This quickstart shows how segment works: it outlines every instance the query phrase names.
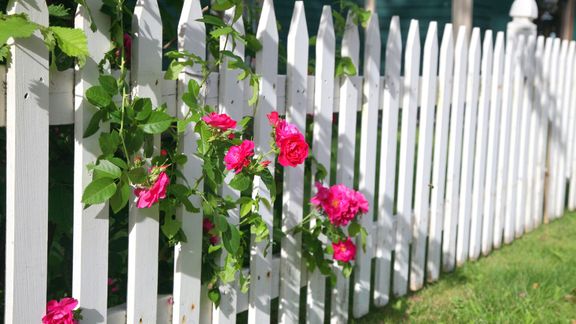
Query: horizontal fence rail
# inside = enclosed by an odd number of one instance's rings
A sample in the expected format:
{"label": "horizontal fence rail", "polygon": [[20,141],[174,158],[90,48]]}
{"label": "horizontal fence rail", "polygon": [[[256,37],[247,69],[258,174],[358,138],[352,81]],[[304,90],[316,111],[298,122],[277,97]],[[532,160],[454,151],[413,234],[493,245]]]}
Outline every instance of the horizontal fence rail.
{"label": "horizontal fence rail", "polygon": [[[304,313],[308,323],[342,322],[368,314],[370,305],[385,306],[394,296],[402,296],[440,278],[441,270],[449,271],[507,244],[576,206],[576,42],[541,36],[505,37],[504,33],[474,28],[469,35],[465,27],[430,23],[421,38],[419,21],[412,20],[403,45],[399,17],[391,18],[386,44],[379,43],[381,26],[375,14],[362,29],[350,15],[347,20],[341,48],[337,48],[331,7],[324,6],[318,31],[308,30],[304,2],[296,0],[287,42],[286,76],[278,74],[280,42],[272,0],[264,0],[257,35],[263,46],[255,58],[255,70],[262,78],[259,101],[254,120],[255,144],[267,152],[269,128],[266,113],[275,110],[302,129],[306,128],[307,116],[313,118],[312,152],[316,159],[328,167],[334,158],[336,182],[357,187],[369,200],[371,211],[360,220],[369,233],[366,249],[358,252],[355,271],[349,279],[339,276],[334,285],[326,285],[326,278],[318,272],[309,273],[301,257],[302,239],[288,231],[302,220],[307,189],[304,166],[284,171],[280,229],[284,233],[279,254],[265,253],[266,246],[254,242],[249,268],[242,270],[253,274],[249,294],[241,293],[236,282],[223,287],[221,306],[213,308],[201,283],[202,215],[180,210],[178,215],[189,241],[175,246],[173,294],[157,296],[159,209],[141,210],[130,204],[127,304],[108,308],[107,292],[109,235],[108,206],[94,206],[84,210],[79,198],[91,177],[85,167],[100,154],[96,137],[82,138],[94,108],[82,97],[85,90],[98,81],[97,64],[109,47],[108,28],[98,0],[86,0],[99,31],[91,31],[86,8],[79,6],[74,25],[86,32],[91,57],[82,69],[58,71],[48,69],[48,54],[42,47],[30,55],[29,49],[38,46],[37,39],[15,42],[12,65],[0,67],[0,126],[7,128],[6,323],[38,323],[45,310],[47,274],[48,125],[75,124],[73,296],[79,300],[85,323],[236,323],[238,314],[247,311],[248,323],[298,323]],[[180,95],[198,70],[187,68],[177,81],[163,80],[161,48],[162,25],[156,0],[138,0],[134,16],[131,79],[133,94],[152,98],[155,104],[165,103],[170,114],[177,117],[187,112]],[[210,76],[202,92],[207,102],[236,119],[253,112],[246,103],[253,90],[225,65]],[[185,0],[178,28],[178,48],[206,58],[206,26],[199,19],[203,15],[199,0]],[[38,22],[48,22],[48,13],[42,0],[28,1],[38,6],[16,8]],[[335,77],[336,57],[349,57],[358,70],[358,75]],[[193,160],[197,140],[192,124],[182,139],[182,152]],[[181,171],[192,180],[201,177],[200,160],[194,160]],[[262,215],[272,234],[275,225],[273,212]],[[245,54],[242,43],[230,50],[242,58]],[[238,198],[240,193],[231,188],[223,188],[223,194]],[[231,211],[230,220],[238,224],[240,211]],[[309,47],[309,36],[317,35],[315,47]],[[230,20],[235,13],[231,8],[223,17]],[[234,27],[244,34],[241,18]],[[278,297],[278,313],[270,301]],[[314,62],[308,58],[314,49]]]}

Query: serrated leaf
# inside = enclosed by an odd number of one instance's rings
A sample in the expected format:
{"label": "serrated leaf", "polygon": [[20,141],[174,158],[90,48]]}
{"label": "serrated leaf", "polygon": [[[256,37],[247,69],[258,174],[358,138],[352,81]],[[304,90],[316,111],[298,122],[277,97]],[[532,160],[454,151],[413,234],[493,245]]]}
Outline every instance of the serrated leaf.
{"label": "serrated leaf", "polygon": [[176,219],[171,218],[173,217],[168,216],[164,218],[164,223],[161,227],[161,229],[165,236],[169,238],[173,238],[179,231],[181,228],[182,223]]}
{"label": "serrated leaf", "polygon": [[186,66],[187,64],[183,62],[177,60],[173,60],[169,65],[164,76],[164,79],[169,80],[177,80],[179,75],[183,70]]}
{"label": "serrated leaf", "polygon": [[233,32],[233,31],[232,27],[228,26],[224,26],[226,27],[222,27],[215,29],[212,31],[210,33],[213,39],[218,39],[222,36],[227,35]]}
{"label": "serrated leaf", "polygon": [[52,4],[48,5],[48,11],[50,16],[61,18],[65,18],[69,17],[70,13],[69,14],[69,9],[67,8],[62,4]]}
{"label": "serrated leaf", "polygon": [[110,96],[114,96],[118,94],[118,87],[117,80],[113,77],[109,75],[100,75],[99,78],[99,82],[102,87],[103,88],[107,91]]}
{"label": "serrated leaf", "polygon": [[102,108],[107,107],[112,102],[112,98],[108,92],[101,86],[93,86],[88,89],[85,94],[86,99],[93,105]]}
{"label": "serrated leaf", "polygon": [[229,185],[230,187],[239,191],[243,191],[249,188],[251,183],[251,178],[242,173],[239,173],[234,176],[234,178],[230,181]]}
{"label": "serrated leaf", "polygon": [[121,169],[117,166],[111,162],[107,160],[100,160],[93,168],[94,175],[94,179],[105,178],[118,179],[121,175]]}
{"label": "serrated leaf", "polygon": [[203,18],[197,20],[206,24],[208,24],[218,26],[224,26],[226,25],[223,20],[218,17],[211,15],[204,15]]}
{"label": "serrated leaf", "polygon": [[260,176],[270,193],[270,197],[274,202],[276,195],[276,185],[275,180],[271,173],[268,169],[264,169]]}
{"label": "serrated leaf", "polygon": [[130,188],[127,184],[123,184],[119,187],[118,187],[115,193],[110,199],[110,205],[114,214],[118,214],[127,204],[130,196]]}
{"label": "serrated leaf", "polygon": [[106,155],[113,154],[115,153],[118,147],[121,143],[121,139],[117,131],[116,132],[115,130],[110,133],[104,133],[100,135],[99,139],[99,143],[102,153]]}
{"label": "serrated leaf", "polygon": [[86,36],[83,31],[79,29],[70,28],[62,27],[52,26],[48,28],[53,32],[59,47],[65,54],[69,56],[76,57],[79,59],[80,66],[82,66],[85,59],[89,54],[87,44],[87,40]]}
{"label": "serrated leaf", "polygon": [[103,111],[97,111],[91,118],[85,131],[84,130],[83,138],[86,138],[91,136],[97,132],[100,128],[99,126],[101,121],[103,120],[105,116],[105,112]]}
{"label": "serrated leaf", "polygon": [[170,126],[173,121],[172,117],[164,112],[158,111],[152,111],[146,123],[140,126],[142,130],[146,133],[151,134],[159,134],[167,130]]}
{"label": "serrated leaf", "polygon": [[237,253],[240,246],[240,233],[237,227],[234,225],[229,224],[229,230],[223,233],[223,243],[227,251],[233,254]]}
{"label": "serrated leaf", "polygon": [[26,38],[31,36],[38,27],[37,24],[29,20],[25,14],[16,14],[14,15],[3,15],[0,19],[0,44],[5,44],[10,37],[17,38]]}
{"label": "serrated leaf", "polygon": [[114,183],[114,179],[108,178],[101,178],[95,180],[88,184],[83,193],[82,199],[82,203],[92,205],[104,203],[114,195],[116,191],[116,184]]}

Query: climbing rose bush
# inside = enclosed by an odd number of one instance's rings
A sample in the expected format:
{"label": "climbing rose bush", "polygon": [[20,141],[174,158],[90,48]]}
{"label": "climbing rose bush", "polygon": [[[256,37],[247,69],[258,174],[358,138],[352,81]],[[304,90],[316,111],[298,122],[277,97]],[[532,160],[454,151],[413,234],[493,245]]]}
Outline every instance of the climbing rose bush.
{"label": "climbing rose bush", "polygon": [[293,167],[303,163],[308,156],[309,148],[304,136],[295,125],[291,124],[280,118],[277,112],[273,112],[267,115],[267,116],[274,131],[274,137],[275,141],[273,149],[278,153],[278,162],[284,167],[288,166]]}
{"label": "climbing rose bush", "polygon": [[139,187],[134,190],[134,194],[137,198],[137,208],[150,208],[161,199],[164,199],[166,196],[166,192],[167,188],[170,183],[170,180],[167,174],[163,171],[166,167],[153,167],[151,170],[150,179],[153,184],[149,187]]}
{"label": "climbing rose bush", "polygon": [[224,161],[226,165],[226,169],[230,170],[234,170],[235,173],[240,173],[244,167],[249,166],[251,161],[250,159],[254,154],[254,142],[249,140],[244,140],[240,145],[236,145],[231,147],[226,154],[224,158]]}
{"label": "climbing rose bush", "polygon": [[359,192],[353,190],[341,184],[334,185],[329,188],[323,186],[320,182],[316,182],[317,193],[311,200],[312,204],[322,209],[322,210],[328,217],[331,223],[336,226],[346,226],[351,221],[360,213],[367,213],[369,208],[369,204],[363,195]]}
{"label": "climbing rose bush", "polygon": [[73,298],[62,298],[60,301],[52,300],[47,303],[46,310],[46,315],[42,319],[42,324],[73,324],[78,323],[78,320],[81,319],[80,312],[79,310],[75,311],[78,304],[77,300]]}

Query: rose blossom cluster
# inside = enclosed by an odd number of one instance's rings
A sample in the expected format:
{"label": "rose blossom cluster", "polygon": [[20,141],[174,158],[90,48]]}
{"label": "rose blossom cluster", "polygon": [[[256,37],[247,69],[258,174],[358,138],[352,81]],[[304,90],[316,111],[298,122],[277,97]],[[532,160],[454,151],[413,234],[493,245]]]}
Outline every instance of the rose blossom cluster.
{"label": "rose blossom cluster", "polygon": [[[331,224],[338,227],[347,225],[356,218],[357,215],[367,213],[369,209],[368,202],[362,193],[349,188],[342,184],[334,185],[328,188],[317,182],[316,184],[317,192],[315,196],[311,199],[311,203],[323,211],[328,217]],[[345,241],[332,242],[333,252],[333,260],[340,261],[346,263],[354,260],[356,252],[356,247],[349,236]]]}
{"label": "rose blossom cluster", "polygon": [[137,208],[150,208],[153,204],[166,197],[166,192],[167,188],[170,183],[170,179],[164,170],[165,170],[165,167],[154,167],[150,169],[150,174],[149,176],[153,184],[150,187],[146,188],[139,187],[134,190],[134,194],[137,198]]}
{"label": "rose blossom cluster", "polygon": [[308,155],[309,151],[309,147],[304,136],[295,125],[289,123],[279,117],[278,113],[275,111],[267,115],[270,123],[274,129],[275,144],[279,151],[278,158],[278,162],[283,166],[289,166],[294,167],[304,162]]}
{"label": "rose blossom cluster", "polygon": [[78,302],[75,298],[62,298],[60,301],[52,300],[47,303],[46,308],[46,313],[42,320],[42,324],[74,324],[79,322],[75,317],[74,309],[78,306]]}
{"label": "rose blossom cluster", "polygon": [[214,223],[209,219],[204,217],[203,222],[203,232],[206,236],[207,233],[209,236],[209,240],[211,245],[217,245],[219,242],[219,238],[217,234],[213,233],[213,231],[212,231],[215,227]]}

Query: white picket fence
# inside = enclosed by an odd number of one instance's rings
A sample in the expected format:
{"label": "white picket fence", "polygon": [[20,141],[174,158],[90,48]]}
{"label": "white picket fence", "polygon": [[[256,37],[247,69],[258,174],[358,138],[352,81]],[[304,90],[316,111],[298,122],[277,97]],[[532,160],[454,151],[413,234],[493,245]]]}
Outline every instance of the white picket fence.
{"label": "white picket fence", "polygon": [[[562,216],[567,192],[569,209],[576,208],[576,151],[574,146],[576,102],[576,43],[553,38],[535,37],[505,40],[504,33],[486,30],[482,41],[480,29],[473,29],[469,40],[465,29],[445,25],[441,38],[438,24],[430,22],[422,51],[418,20],[411,21],[406,44],[402,45],[399,18],[392,18],[385,50],[385,75],[380,77],[381,48],[379,18],[374,14],[366,26],[362,75],[335,79],[335,38],[331,9],[324,6],[317,35],[315,76],[308,76],[308,39],[315,31],[308,32],[303,1],[296,2],[287,42],[287,75],[278,75],[278,34],[272,0],[265,0],[257,35],[263,46],[256,58],[256,70],[263,78],[255,124],[255,142],[262,147],[268,140],[267,112],[275,109],[304,130],[307,113],[314,113],[313,153],[319,162],[330,166],[333,113],[338,113],[338,142],[337,181],[352,186],[354,177],[355,147],[359,144],[359,188],[371,202],[372,215],[363,216],[362,223],[370,232],[366,252],[358,251],[356,270],[350,280],[340,277],[331,291],[326,291],[325,278],[315,272],[307,274],[300,256],[301,236],[289,234],[281,240],[281,256],[263,253],[264,246],[255,245],[250,266],[252,281],[248,295],[240,293],[234,285],[224,287],[221,305],[216,309],[211,305],[200,282],[202,218],[181,209],[179,216],[189,241],[175,247],[174,287],[172,296],[157,296],[158,208],[142,211],[130,205],[129,259],[127,304],[107,310],[108,232],[108,206],[93,206],[84,210],[79,198],[90,177],[85,166],[99,155],[97,137],[81,138],[93,110],[83,98],[83,92],[97,81],[97,64],[109,46],[107,17],[99,11],[99,0],[87,0],[99,29],[91,32],[84,7],[78,10],[74,24],[86,32],[91,56],[82,70],[58,72],[48,70],[48,53],[39,38],[15,41],[12,66],[0,73],[0,99],[0,117],[7,128],[7,184],[6,323],[37,323],[43,315],[46,302],[48,195],[48,125],[75,124],[75,171],[73,296],[80,301],[86,323],[235,323],[237,313],[248,310],[248,323],[299,322],[301,288],[306,287],[306,321],[321,324],[326,316],[335,324],[367,314],[371,303],[381,306],[388,304],[391,295],[400,296],[439,279],[441,269],[448,271],[519,237],[549,220]],[[161,63],[162,22],[155,0],[139,0],[134,15],[134,38],[131,81],[136,95],[150,97],[154,103],[165,102],[174,115],[186,112],[178,95],[193,73],[176,82],[162,80]],[[246,103],[251,91],[246,83],[236,81],[238,72],[224,68],[207,82],[207,101],[236,118],[252,112]],[[178,29],[178,48],[206,57],[205,26],[196,20],[203,15],[199,0],[185,0]],[[285,170],[282,228],[285,232],[303,219],[304,167]],[[359,29],[349,18],[340,52],[359,66],[360,40]],[[202,170],[194,156],[196,136],[190,131],[183,137],[184,151],[191,159],[183,171],[189,178],[197,178]],[[45,1],[15,2],[17,12],[26,12],[34,21],[48,23]],[[271,298],[279,297],[279,318],[271,318]],[[356,143],[357,112],[361,112],[360,141]],[[243,44],[237,44],[234,53],[244,56]],[[263,216],[271,228],[272,213]],[[225,195],[240,195],[225,187]],[[370,292],[371,275],[374,279],[373,297]],[[239,215],[236,211],[230,218],[237,223]],[[243,32],[241,19],[234,27]]]}

